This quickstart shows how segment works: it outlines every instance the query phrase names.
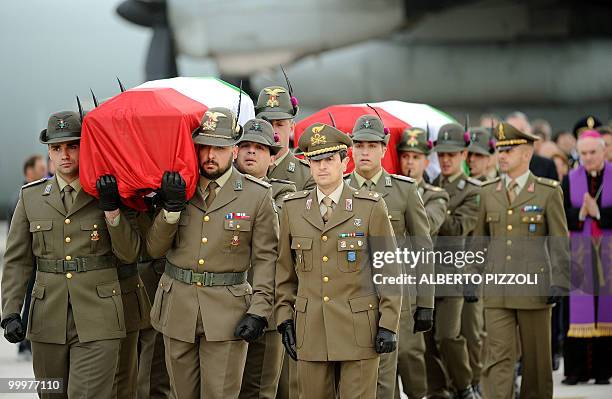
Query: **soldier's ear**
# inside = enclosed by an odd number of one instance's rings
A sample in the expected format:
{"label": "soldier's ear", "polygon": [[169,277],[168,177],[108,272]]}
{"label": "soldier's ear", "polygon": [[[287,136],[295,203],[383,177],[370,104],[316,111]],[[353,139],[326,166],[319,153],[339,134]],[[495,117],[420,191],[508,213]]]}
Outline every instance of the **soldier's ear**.
{"label": "soldier's ear", "polygon": [[238,147],[239,146],[235,145],[233,147],[232,154],[233,160],[234,162],[237,158],[238,152]]}

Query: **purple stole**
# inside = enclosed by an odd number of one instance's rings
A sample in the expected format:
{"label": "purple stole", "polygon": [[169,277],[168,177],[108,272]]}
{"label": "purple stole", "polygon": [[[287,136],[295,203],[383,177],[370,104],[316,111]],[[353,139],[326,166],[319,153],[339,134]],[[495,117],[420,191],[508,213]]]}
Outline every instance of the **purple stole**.
{"label": "purple stole", "polygon": [[[593,274],[594,257],[599,255],[593,251],[592,237],[593,219],[587,217],[584,222],[582,231],[570,231],[572,257],[570,307],[570,327],[568,333],[568,337],[587,338],[605,336],[612,336],[612,229],[600,229],[602,233],[599,250],[600,265],[594,271],[599,274],[599,303],[596,315],[595,300],[593,294],[595,289],[594,284],[597,278]],[[569,172],[570,198],[573,207],[578,208],[582,206],[584,193],[589,191],[586,169],[582,165]],[[612,163],[606,161],[604,166],[601,197],[601,207],[612,207]]]}

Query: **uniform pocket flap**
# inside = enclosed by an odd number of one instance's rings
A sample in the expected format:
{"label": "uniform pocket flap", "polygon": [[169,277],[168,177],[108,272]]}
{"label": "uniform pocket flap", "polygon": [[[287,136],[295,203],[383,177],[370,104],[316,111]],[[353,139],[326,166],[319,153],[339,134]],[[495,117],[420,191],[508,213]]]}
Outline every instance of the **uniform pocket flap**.
{"label": "uniform pocket flap", "polygon": [[121,294],[121,291],[120,286],[118,280],[117,282],[113,282],[109,283],[101,284],[96,287],[98,295],[98,296],[102,298],[115,296]]}
{"label": "uniform pocket flap", "polygon": [[170,277],[164,273],[161,277],[159,285],[162,290],[166,292],[169,292],[171,288],[172,284],[174,280]]}
{"label": "uniform pocket flap", "polygon": [[37,285],[35,284],[32,290],[32,297],[39,299],[43,299],[44,298],[45,290],[45,286],[41,285]]}
{"label": "uniform pocket flap", "polygon": [[34,221],[30,222],[30,232],[45,231],[53,230],[52,229],[53,222],[50,220],[41,220],[37,221]]}
{"label": "uniform pocket flap", "polygon": [[224,227],[226,230],[241,231],[250,231],[251,229],[251,221],[242,219],[240,220],[233,219],[229,220],[226,219],[224,222]]}
{"label": "uniform pocket flap", "polygon": [[397,211],[389,210],[388,212],[388,216],[390,220],[394,221],[398,221],[402,219],[403,218],[403,214],[401,211]]}
{"label": "uniform pocket flap", "polygon": [[350,238],[342,238],[338,240],[338,251],[355,251],[364,249],[366,244],[365,237],[354,237]]}
{"label": "uniform pocket flap", "polygon": [[86,220],[81,222],[81,230],[86,231],[98,230],[107,229],[106,222],[103,220],[97,219],[95,220]]}
{"label": "uniform pocket flap", "polygon": [[247,295],[252,294],[253,291],[251,286],[248,282],[244,282],[244,283],[233,285],[227,286],[228,290],[235,296],[238,297]]}
{"label": "uniform pocket flap", "polygon": [[360,297],[349,299],[349,303],[353,313],[359,312],[366,311],[374,309],[378,309],[379,305],[379,299],[377,295],[367,295],[369,296]]}
{"label": "uniform pocket flap", "polygon": [[303,297],[296,296],[295,304],[294,305],[296,312],[304,313],[306,312],[308,299]]}
{"label": "uniform pocket flap", "polygon": [[491,213],[487,213],[486,220],[488,222],[499,222],[500,218],[500,214],[499,213],[489,212]]}
{"label": "uniform pocket flap", "polygon": [[312,240],[311,238],[307,238],[293,237],[292,240],[291,245],[291,249],[304,250],[311,250],[312,248]]}

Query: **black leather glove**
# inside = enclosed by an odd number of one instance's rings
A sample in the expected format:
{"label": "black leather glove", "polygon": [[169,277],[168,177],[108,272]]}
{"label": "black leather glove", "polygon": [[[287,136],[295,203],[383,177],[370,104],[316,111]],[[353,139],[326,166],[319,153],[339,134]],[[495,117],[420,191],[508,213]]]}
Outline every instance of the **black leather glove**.
{"label": "black leather glove", "polygon": [[263,335],[268,323],[266,319],[258,315],[251,314],[247,313],[241,320],[238,324],[235,330],[234,335],[250,343],[256,340]]}
{"label": "black leather glove", "polygon": [[550,287],[550,294],[548,298],[546,303],[549,304],[556,304],[560,303],[563,297],[568,295],[568,289],[563,287],[553,285],[553,286]]}
{"label": "black leather glove", "polygon": [[8,341],[12,343],[16,343],[20,342],[24,340],[26,335],[22,322],[20,314],[16,313],[13,313],[8,315],[2,320],[0,324],[3,329],[4,327],[4,336]]}
{"label": "black leather glove", "polygon": [[97,180],[96,185],[97,190],[99,195],[99,208],[105,211],[113,211],[119,209],[121,203],[116,178],[111,175],[103,175]]}
{"label": "black leather glove", "polygon": [[429,308],[417,307],[417,308],[413,317],[414,319],[414,324],[413,333],[422,332],[428,331],[432,329],[434,321],[434,309]]}
{"label": "black leather glove", "polygon": [[477,293],[477,286],[476,286],[472,284],[466,284],[463,289],[465,302],[470,303],[474,303],[478,302],[479,299]]}
{"label": "black leather glove", "polygon": [[184,210],[186,206],[186,184],[179,172],[172,172],[166,171],[162,177],[161,188],[161,193],[163,197],[163,208],[169,212],[179,212]]}
{"label": "black leather glove", "polygon": [[294,321],[292,319],[288,319],[279,325],[277,329],[282,335],[282,342],[285,348],[287,353],[293,360],[297,361],[296,342],[296,337]]}
{"label": "black leather glove", "polygon": [[378,330],[375,343],[375,349],[377,353],[389,353],[395,351],[397,347],[397,337],[395,333],[391,331],[381,327],[379,327]]}

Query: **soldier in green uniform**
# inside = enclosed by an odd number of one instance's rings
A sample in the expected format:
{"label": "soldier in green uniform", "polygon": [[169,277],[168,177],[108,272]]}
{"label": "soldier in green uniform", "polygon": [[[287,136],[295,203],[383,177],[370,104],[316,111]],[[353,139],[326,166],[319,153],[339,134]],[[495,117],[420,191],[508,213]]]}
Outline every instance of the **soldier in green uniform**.
{"label": "soldier in green uniform", "polygon": [[276,319],[287,352],[297,363],[297,374],[300,398],[336,399],[357,398],[375,398],[379,353],[389,353],[396,349],[401,303],[401,290],[374,285],[374,275],[397,276],[402,272],[395,261],[376,270],[370,261],[372,255],[378,251],[395,251],[396,245],[384,200],[380,194],[365,190],[355,190],[343,182],[342,175],[348,163],[347,152],[352,143],[350,137],[330,126],[318,123],[310,126],[300,138],[299,147],[310,162],[317,189],[297,192],[286,197],[281,216],[281,230],[276,275]]}
{"label": "soldier in green uniform", "polygon": [[[238,153],[234,164],[240,172],[262,179],[272,186],[272,197],[278,210],[280,210],[284,195],[296,191],[295,185],[287,181],[276,179],[269,179],[266,174],[275,156],[282,148],[278,141],[278,136],[274,131],[270,123],[260,119],[253,119],[244,124],[244,133],[238,144]],[[272,315],[268,320],[268,327],[262,337],[249,344],[245,368],[242,378],[242,384],[239,398],[243,399],[256,398],[274,399],[276,396],[283,360],[284,349],[280,337],[275,328],[276,324]],[[249,281],[252,282],[252,276],[249,272]]]}
{"label": "soldier in green uniform", "polygon": [[492,134],[491,129],[480,127],[470,128],[470,144],[468,148],[468,156],[467,161],[470,172],[470,176],[483,182],[497,177],[497,159],[495,151],[495,143]]}
{"label": "soldier in green uniform", "polygon": [[[118,269],[118,276],[120,284],[125,318],[126,337],[121,339],[118,367],[116,371],[112,397],[123,399],[136,398],[138,385],[138,370],[139,366],[138,343],[140,330],[150,327],[150,315],[151,305],[142,280],[139,275],[137,262],[131,264],[121,265]],[[136,212],[127,208],[124,212],[135,224]],[[140,234],[141,242],[143,237]]]}
{"label": "soldier in green uniform", "polygon": [[[381,119],[371,115],[365,115],[357,119],[352,133],[355,170],[344,179],[351,187],[361,190],[378,192],[384,199],[388,209],[389,216],[398,244],[410,248],[432,250],[429,225],[423,204],[418,192],[418,187],[415,180],[411,178],[387,173],[382,166],[382,160],[387,150],[387,144],[390,136],[386,133]],[[417,286],[405,284],[402,306],[402,314],[409,312],[410,316],[400,326],[399,334],[413,334],[431,329],[433,322],[434,293],[430,286]],[[381,355],[377,387],[377,398],[392,398],[395,394],[397,374],[398,350],[388,354]],[[433,273],[433,264],[429,263],[418,264],[414,271],[416,276]],[[413,270],[405,270],[407,274]]]}
{"label": "soldier in green uniform", "polygon": [[[170,397],[170,387],[168,374],[165,361],[165,349],[163,339],[163,335],[152,327],[149,320],[148,325],[140,328],[138,339],[138,362],[137,399],[166,399]],[[165,258],[154,259],[147,253],[145,244],[143,245],[138,263],[138,271],[150,302],[154,297],[165,266]],[[152,225],[157,209],[157,200],[151,204],[150,210],[137,213],[136,221],[142,239],[146,239],[146,235]]]}
{"label": "soldier in green uniform", "polygon": [[[426,183],[423,178],[424,174],[429,162],[427,158],[433,145],[428,138],[428,132],[419,128],[409,128],[404,131],[397,148],[401,171],[402,175],[413,178],[418,186],[418,191],[423,201],[429,224],[429,233],[433,239],[437,234],[446,217],[446,212],[449,199],[448,195],[443,189]],[[411,399],[423,398],[427,393],[427,380],[425,358],[426,347],[423,332],[418,332],[412,327],[413,319],[413,311],[402,311],[400,323],[402,327],[408,324],[409,328],[400,328],[398,356],[398,373],[401,377],[404,392]],[[396,399],[400,398],[398,389],[396,389]]]}
{"label": "soldier in green uniform", "polygon": [[[461,334],[466,340],[469,356],[470,367],[472,371],[472,385],[477,393],[481,394],[480,380],[483,366],[482,361],[484,340],[486,336],[484,329],[484,312],[482,301],[476,302],[465,302],[462,311],[461,330]],[[480,127],[470,128],[470,144],[468,147],[468,163],[471,177],[483,182],[497,177],[497,172],[495,148],[495,143],[492,136],[491,129]]]}
{"label": "soldier in green uniform", "polygon": [[[231,166],[237,152],[236,144],[242,132],[234,114],[226,108],[212,108],[206,111],[201,124],[192,135],[197,148],[201,176],[195,195],[187,202],[185,196],[185,182],[177,172],[165,172],[162,181],[163,210],[157,215],[146,239],[148,254],[155,259],[166,255],[165,271],[160,280],[151,313],[151,324],[164,335],[166,358],[173,394],[178,398],[238,398],[247,352],[247,342],[251,342],[263,335],[274,303],[274,269],[277,256],[278,234],[278,221],[271,196],[270,185],[249,175],[243,175]],[[247,281],[247,271],[253,267],[253,287]]]}
{"label": "soldier in green uniform", "polygon": [[[568,283],[569,247],[567,243],[568,231],[566,217],[564,212],[562,191],[557,181],[534,176],[529,170],[529,162],[533,153],[533,143],[538,137],[518,130],[508,123],[500,123],[496,130],[500,169],[504,176],[485,183],[481,192],[481,204],[478,221],[474,233],[475,238],[490,236],[491,240],[487,254],[488,259],[477,271],[491,273],[535,273],[541,278],[535,291],[526,291],[527,295],[521,295],[526,287],[511,285],[504,286],[484,285],[485,329],[487,333],[487,345],[483,375],[484,398],[514,398],[514,368],[517,357],[518,342],[522,350],[522,379],[520,397],[524,399],[551,399],[553,391],[551,348],[551,307],[567,291]],[[476,301],[475,292],[468,296]]]}
{"label": "soldier in green uniform", "polygon": [[[469,363],[469,357],[465,338],[461,334],[461,317],[464,300],[459,286],[453,295],[437,297],[435,307],[435,329],[432,340],[426,337],[427,350],[426,357],[428,372],[428,389],[433,397],[446,397],[451,388],[447,373],[460,399],[470,399],[475,398],[472,386],[472,374]],[[437,153],[442,173],[433,183],[449,193],[450,199],[447,210],[447,216],[438,233],[438,237],[455,237],[451,240],[460,240],[468,236],[475,227],[479,206],[480,181],[467,177],[462,169],[462,163],[466,160],[469,136],[460,124],[450,123],[439,128],[438,139],[433,150]],[[461,270],[453,266],[437,265],[436,273],[457,273]],[[461,249],[462,245],[452,245],[454,250]],[[438,245],[438,250],[446,250],[444,246]]]}
{"label": "soldier in green uniform", "polygon": [[271,165],[267,174],[269,178],[274,178],[294,182],[298,190],[303,190],[315,187],[311,176],[310,169],[307,162],[296,157],[290,149],[289,144],[290,139],[294,132],[295,127],[295,123],[294,119],[297,115],[299,109],[296,98],[292,97],[286,88],[279,86],[271,86],[263,89],[259,95],[255,110],[258,118],[269,121],[279,136],[281,148],[275,157],[273,164]]}
{"label": "soldier in green uniform", "polygon": [[31,271],[35,263],[37,270],[30,308],[27,336],[32,343],[33,367],[36,378],[58,378],[63,380],[63,394],[57,395],[42,392],[42,397],[111,398],[121,339],[126,336],[120,284],[117,275],[117,266],[121,263],[128,264],[136,261],[141,243],[136,232],[119,209],[120,203],[116,179],[111,176],[103,176],[98,181],[99,202],[81,188],[79,177],[79,149],[82,117],[72,111],[53,113],[48,120],[48,128],[41,132],[40,142],[49,146],[49,156],[56,170],[55,177],[30,183],[22,188],[7,240],[2,281],[2,326],[9,341],[16,342],[23,340],[25,335],[21,325],[20,311]]}

